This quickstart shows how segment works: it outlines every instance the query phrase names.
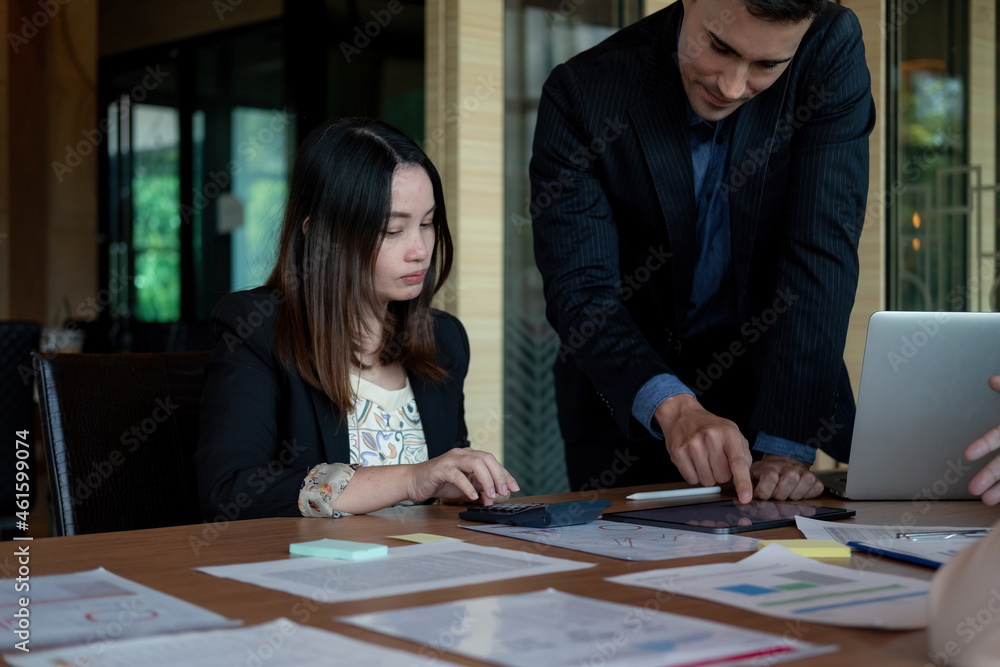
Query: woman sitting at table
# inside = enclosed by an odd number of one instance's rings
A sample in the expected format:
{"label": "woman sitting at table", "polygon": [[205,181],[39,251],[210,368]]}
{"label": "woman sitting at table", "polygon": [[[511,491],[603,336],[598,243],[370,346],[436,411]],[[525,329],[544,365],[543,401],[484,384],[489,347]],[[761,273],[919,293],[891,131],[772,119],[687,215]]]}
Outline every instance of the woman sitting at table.
{"label": "woman sitting at table", "polygon": [[206,370],[196,462],[202,508],[207,520],[285,516],[333,517],[368,512],[405,501],[422,502],[429,499],[490,504],[520,487],[491,454],[468,448],[462,389],[469,362],[469,344],[463,325],[453,316],[431,308],[431,299],[447,278],[453,257],[439,174],[429,159],[413,141],[386,123],[349,118],[319,127],[302,144],[295,159],[275,268],[263,287],[226,296],[216,308],[212,321],[217,344]]}

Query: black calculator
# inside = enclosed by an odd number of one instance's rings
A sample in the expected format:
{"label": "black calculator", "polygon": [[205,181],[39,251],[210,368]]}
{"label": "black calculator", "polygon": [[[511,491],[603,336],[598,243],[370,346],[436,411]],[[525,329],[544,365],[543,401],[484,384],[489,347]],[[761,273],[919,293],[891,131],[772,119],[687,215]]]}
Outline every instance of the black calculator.
{"label": "black calculator", "polygon": [[518,526],[543,528],[576,525],[588,523],[599,517],[605,508],[610,507],[611,501],[606,499],[589,499],[554,503],[509,503],[472,507],[460,512],[459,518],[463,520],[514,525]]}

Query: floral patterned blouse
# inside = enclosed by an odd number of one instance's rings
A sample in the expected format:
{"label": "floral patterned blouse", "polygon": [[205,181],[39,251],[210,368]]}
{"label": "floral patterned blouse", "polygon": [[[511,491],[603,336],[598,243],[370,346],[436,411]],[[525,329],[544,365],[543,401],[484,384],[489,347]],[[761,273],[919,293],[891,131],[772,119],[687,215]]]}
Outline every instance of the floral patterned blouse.
{"label": "floral patterned blouse", "polygon": [[303,516],[336,518],[348,514],[331,507],[346,487],[358,467],[366,466],[421,463],[428,460],[428,451],[415,398],[408,377],[405,387],[399,390],[388,390],[352,374],[351,381],[355,388],[355,411],[347,416],[350,453],[350,463],[319,464],[310,470],[300,488],[298,507]]}

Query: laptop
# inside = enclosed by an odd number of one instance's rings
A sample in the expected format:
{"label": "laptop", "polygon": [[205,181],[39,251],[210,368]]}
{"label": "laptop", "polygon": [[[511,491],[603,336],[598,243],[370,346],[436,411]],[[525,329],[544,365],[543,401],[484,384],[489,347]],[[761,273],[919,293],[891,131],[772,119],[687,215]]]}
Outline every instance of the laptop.
{"label": "laptop", "polygon": [[869,321],[858,399],[858,405],[848,469],[820,473],[828,493],[854,500],[910,500],[924,502],[942,499],[971,499],[967,489],[969,480],[1000,451],[970,464],[961,454],[969,444],[1000,424],[1000,396],[986,385],[990,376],[1000,374],[1000,313],[918,312],[874,312]]}

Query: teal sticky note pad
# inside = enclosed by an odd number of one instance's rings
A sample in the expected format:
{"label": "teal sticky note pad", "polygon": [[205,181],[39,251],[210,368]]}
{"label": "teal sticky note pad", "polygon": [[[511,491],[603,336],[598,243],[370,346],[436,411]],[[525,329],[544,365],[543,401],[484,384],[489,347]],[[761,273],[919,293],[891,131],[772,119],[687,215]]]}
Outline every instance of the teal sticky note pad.
{"label": "teal sticky note pad", "polygon": [[321,557],[348,560],[362,560],[387,556],[388,550],[387,545],[330,539],[321,539],[316,541],[290,544],[289,550],[292,555]]}

